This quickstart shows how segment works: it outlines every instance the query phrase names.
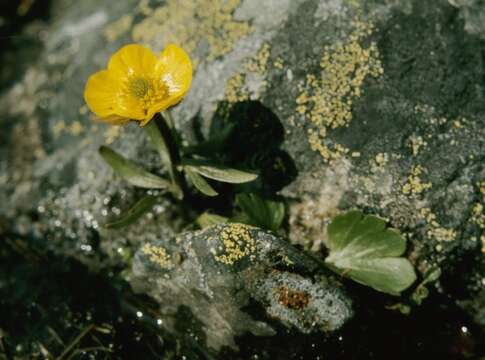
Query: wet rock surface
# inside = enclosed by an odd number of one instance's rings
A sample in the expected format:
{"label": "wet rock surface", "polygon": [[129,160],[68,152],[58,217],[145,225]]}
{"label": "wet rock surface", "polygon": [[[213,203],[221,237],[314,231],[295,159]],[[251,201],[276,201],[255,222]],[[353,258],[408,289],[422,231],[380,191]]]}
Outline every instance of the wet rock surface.
{"label": "wet rock surface", "polygon": [[[43,334],[40,344],[59,356],[71,340],[93,322],[85,316],[97,302],[68,290],[85,301],[80,304],[67,301],[61,313],[80,315],[71,324],[51,323],[60,313],[50,312],[48,296],[36,298],[36,279],[17,275],[35,273],[36,266],[46,267],[44,278],[82,278],[108,290],[113,310],[94,318],[96,323],[116,324],[118,316],[129,318],[130,325],[119,325],[123,335],[131,325],[153,340],[129,343],[148,357],[165,356],[253,358],[315,358],[329,353],[339,358],[434,356],[457,358],[485,351],[478,340],[485,325],[483,310],[485,278],[485,177],[484,158],[485,86],[483,5],[480,0],[419,1],[369,0],[165,1],[83,1],[57,0],[40,8],[37,1],[20,29],[5,23],[2,30],[20,32],[2,45],[0,112],[3,127],[0,136],[0,236],[8,240],[1,244],[2,308],[30,312],[30,302],[39,302],[49,315],[42,319],[25,317],[41,325],[35,330],[17,331],[12,317],[0,317],[1,351],[11,355],[20,344],[19,354],[44,354],[41,346],[33,341],[36,330]],[[132,41],[145,43],[156,50],[173,41],[188,49],[197,67],[189,96],[172,111],[189,144],[208,137],[221,122],[251,120],[248,127],[241,126],[224,160],[257,168],[264,174],[263,192],[277,192],[288,201],[287,238],[249,228],[249,241],[236,253],[225,253],[221,226],[200,232],[182,232],[207,205],[200,197],[188,207],[167,196],[142,220],[121,231],[103,229],[103,225],[147,192],[125,185],[102,161],[96,151],[104,143],[162,175],[156,153],[137,126],[111,127],[95,121],[83,102],[82,93],[87,76],[105,66],[111,52]],[[405,234],[410,244],[407,254],[422,277],[430,268],[441,268],[442,276],[428,286],[431,295],[407,317],[389,309],[408,304],[414,289],[400,299],[387,297],[330,275],[317,263],[325,254],[326,226],[336,214],[351,207],[383,217]],[[62,332],[60,344],[51,338],[48,325]],[[125,335],[102,340],[103,345],[130,338]],[[63,299],[62,287],[52,286],[51,293]],[[226,210],[230,195],[213,207]],[[405,338],[425,344],[421,350],[406,342]],[[429,334],[436,334],[440,348],[435,348]],[[353,321],[335,333],[354,313]],[[28,265],[40,255],[41,265]],[[72,263],[75,271],[62,269]]]}
{"label": "wet rock surface", "polygon": [[[165,320],[172,329],[178,326],[176,320],[172,319],[180,307],[186,307],[203,326],[204,332],[193,336],[206,339],[208,346],[218,352],[223,346],[237,348],[233,338],[247,332],[261,336],[275,336],[276,332],[270,324],[276,321],[305,333],[320,332],[330,332],[340,328],[352,315],[351,305],[332,275],[317,271],[322,266],[313,259],[302,254],[285,241],[258,229],[237,223],[228,225],[219,225],[194,233],[183,233],[174,239],[168,239],[157,244],[147,243],[135,256],[132,285],[138,291],[150,294],[161,304]],[[253,318],[248,311],[240,311],[249,305],[251,301],[253,307],[261,308]],[[261,317],[261,311],[267,315]]]}

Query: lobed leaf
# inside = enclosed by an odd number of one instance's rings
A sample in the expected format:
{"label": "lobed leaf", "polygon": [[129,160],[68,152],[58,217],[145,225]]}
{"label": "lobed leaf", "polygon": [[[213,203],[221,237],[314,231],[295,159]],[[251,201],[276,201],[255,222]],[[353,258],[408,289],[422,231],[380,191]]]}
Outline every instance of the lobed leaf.
{"label": "lobed leaf", "polygon": [[328,227],[328,246],[331,254],[324,260],[335,270],[351,278],[355,281],[371,287],[377,290],[391,294],[396,295],[410,286],[417,279],[412,265],[407,259],[398,257],[405,253],[406,241],[396,229],[387,228],[384,220],[372,215],[365,216],[359,211],[350,211],[336,217]]}

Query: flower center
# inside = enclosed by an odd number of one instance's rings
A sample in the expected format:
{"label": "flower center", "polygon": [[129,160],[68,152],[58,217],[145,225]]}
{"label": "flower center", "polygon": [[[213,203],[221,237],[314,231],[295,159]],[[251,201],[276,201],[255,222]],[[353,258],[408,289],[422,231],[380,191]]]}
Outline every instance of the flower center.
{"label": "flower center", "polygon": [[158,81],[148,76],[130,76],[124,79],[121,95],[123,97],[127,96],[136,99],[141,111],[145,114],[149,111],[150,108],[166,99],[169,95],[169,89],[166,83],[161,80]]}
{"label": "flower center", "polygon": [[131,95],[141,100],[144,99],[147,94],[148,94],[149,90],[153,88],[153,87],[151,83],[148,79],[140,77],[139,77],[131,79],[128,83],[128,89]]}

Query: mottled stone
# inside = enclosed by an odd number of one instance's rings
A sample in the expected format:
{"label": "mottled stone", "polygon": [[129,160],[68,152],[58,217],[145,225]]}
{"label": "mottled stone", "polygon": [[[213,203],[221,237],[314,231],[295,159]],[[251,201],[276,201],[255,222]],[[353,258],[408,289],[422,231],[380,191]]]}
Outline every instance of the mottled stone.
{"label": "mottled stone", "polygon": [[[105,143],[162,176],[158,157],[137,125],[116,128],[95,121],[83,101],[83,88],[88,75],[105,67],[110,55],[123,44],[143,40],[158,52],[171,40],[188,49],[196,64],[192,88],[184,101],[173,110],[177,125],[191,144],[210,133],[218,109],[249,101],[259,109],[268,109],[280,124],[281,134],[255,134],[255,140],[242,150],[246,155],[277,140],[277,148],[288,156],[299,174],[278,193],[288,200],[288,239],[319,258],[325,250],[326,226],[341,211],[355,207],[387,219],[392,226],[400,229],[409,240],[408,256],[421,274],[438,265],[444,275],[431,286],[460,304],[483,326],[483,289],[485,199],[483,195],[485,94],[483,0],[424,1],[420,0],[271,0],[211,1],[207,9],[187,1],[179,14],[176,1],[56,0],[52,2],[52,16],[48,21],[31,25],[24,32],[26,46],[35,39],[37,57],[14,48],[5,59],[16,69],[27,69],[15,75],[1,75],[9,80],[0,87],[0,112],[3,127],[0,136],[0,218],[4,231],[22,235],[59,256],[74,257],[96,270],[118,270],[142,292],[151,293],[166,309],[167,317],[185,312],[202,322],[197,335],[213,349],[235,344],[233,338],[247,331],[260,335],[274,334],[271,325],[240,310],[251,299],[282,324],[302,332],[337,329],[350,315],[347,297],[327,283],[326,278],[304,274],[260,248],[261,243],[249,241],[241,247],[216,249],[213,255],[205,235],[184,232],[179,245],[173,236],[193,221],[196,209],[176,205],[172,198],[163,198],[155,209],[126,230],[106,230],[101,225],[148,192],[128,186],[113,174],[96,153],[99,146]],[[281,251],[299,268],[321,271],[303,250],[296,250],[280,239],[259,231],[257,238]],[[172,330],[191,323],[173,316],[166,326]],[[311,316],[323,320],[312,325]]]}
{"label": "mottled stone", "polygon": [[[211,226],[203,231],[183,233],[174,238],[167,237],[155,242],[148,242],[134,257],[132,285],[137,290],[151,295],[159,302],[164,326],[173,331],[177,324],[175,319],[180,307],[186,307],[204,330],[201,334],[194,334],[203,347],[207,346],[216,351],[225,346],[236,347],[234,337],[248,332],[260,336],[276,335],[272,325],[276,321],[305,333],[336,331],[352,316],[351,304],[333,277],[318,262],[297,250],[287,242],[267,232],[241,224]],[[256,302],[264,311],[265,316],[250,309],[249,302]],[[190,328],[186,331],[197,331]]]}

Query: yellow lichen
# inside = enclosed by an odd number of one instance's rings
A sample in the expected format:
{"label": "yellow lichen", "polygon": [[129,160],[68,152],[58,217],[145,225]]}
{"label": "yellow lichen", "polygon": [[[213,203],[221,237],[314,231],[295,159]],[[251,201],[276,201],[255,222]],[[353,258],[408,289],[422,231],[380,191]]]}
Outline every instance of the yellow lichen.
{"label": "yellow lichen", "polygon": [[174,43],[186,49],[189,53],[193,53],[197,47],[205,42],[209,45],[207,59],[210,61],[231,51],[235,43],[252,32],[252,28],[248,22],[236,21],[233,17],[233,13],[239,5],[240,0],[166,0],[164,4],[154,8],[150,8],[146,1],[140,9],[147,17],[139,23],[133,27],[132,36],[135,41],[147,44],[157,43],[159,46],[161,41],[165,44]]}
{"label": "yellow lichen", "polygon": [[388,154],[386,153],[378,153],[375,158],[375,162],[378,167],[383,167],[387,164],[388,160]]}
{"label": "yellow lichen", "polygon": [[109,126],[103,134],[105,139],[106,144],[112,144],[115,140],[119,138],[124,128],[123,126]]}
{"label": "yellow lichen", "polygon": [[[270,44],[264,43],[256,54],[246,60],[243,66],[243,71],[237,73],[228,80],[226,84],[225,96],[225,100],[230,103],[234,103],[251,99],[250,98],[250,92],[246,85],[246,77],[248,73],[253,73],[264,76],[268,67],[268,62],[270,55]],[[263,80],[263,88],[265,84]]]}
{"label": "yellow lichen", "polygon": [[79,114],[81,115],[85,115],[89,113],[89,109],[87,105],[84,105],[79,108]]}
{"label": "yellow lichen", "polygon": [[305,85],[300,84],[300,93],[296,100],[297,106],[295,111],[311,121],[313,127],[319,130],[311,133],[308,139],[313,150],[320,152],[326,161],[338,158],[347,151],[335,153],[336,145],[331,145],[330,141],[326,139],[327,129],[333,129],[348,126],[352,119],[352,110],[353,102],[362,95],[362,89],[364,81],[368,76],[377,77],[384,73],[379,57],[379,53],[376,45],[373,41],[366,48],[361,44],[373,31],[373,24],[355,20],[353,24],[353,31],[345,42],[332,46],[326,46],[320,63],[321,73],[319,78],[312,74],[307,75]]}
{"label": "yellow lichen", "polygon": [[226,85],[225,96],[226,101],[233,103],[244,101],[249,99],[249,91],[245,87],[245,74],[238,73],[228,80]]}
{"label": "yellow lichen", "polygon": [[270,56],[270,46],[268,43],[264,43],[259,50],[257,54],[253,57],[249,58],[245,65],[245,69],[250,72],[254,72],[260,74],[264,74],[267,69],[268,60]]}
{"label": "yellow lichen", "polygon": [[475,224],[481,229],[485,229],[485,205],[484,207],[485,201],[485,181],[482,181],[477,184],[478,188],[482,196],[482,198],[473,205],[472,212],[471,221]]}
{"label": "yellow lichen", "polygon": [[413,156],[417,156],[421,148],[427,146],[427,142],[423,140],[424,139],[420,136],[416,136],[414,135],[410,137],[409,142],[410,140],[410,145]]}
{"label": "yellow lichen", "polygon": [[103,30],[103,34],[108,41],[112,42],[116,40],[129,31],[132,25],[133,21],[133,15],[125,15],[117,20],[107,25]]}
{"label": "yellow lichen", "polygon": [[84,126],[82,125],[80,121],[75,120],[69,125],[65,125],[67,124],[63,121],[65,120],[60,120],[53,125],[52,129],[54,137],[55,138],[59,138],[62,134],[66,133],[73,136],[77,136],[84,132],[85,130]]}
{"label": "yellow lichen", "polygon": [[70,135],[77,136],[84,132],[84,127],[80,122],[76,120],[77,121],[72,122],[70,126],[67,129],[67,130]]}
{"label": "yellow lichen", "polygon": [[212,250],[213,253],[216,260],[227,265],[232,265],[239,260],[255,252],[256,248],[256,242],[251,236],[250,229],[247,225],[236,223],[227,226],[221,231],[220,238],[222,242],[221,247]]}
{"label": "yellow lichen", "polygon": [[453,241],[456,237],[456,230],[442,227],[438,221],[436,215],[432,212],[430,208],[422,208],[420,211],[420,215],[427,223],[430,229],[427,231],[427,235],[435,239],[440,242],[443,241]]}
{"label": "yellow lichen", "polygon": [[163,247],[159,247],[149,244],[145,244],[142,248],[142,252],[149,257],[150,261],[156,263],[160,266],[165,269],[169,269],[173,268],[173,264],[170,256]]}
{"label": "yellow lichen", "polygon": [[407,179],[407,181],[402,188],[402,192],[407,195],[415,195],[420,194],[424,191],[432,187],[432,183],[430,182],[425,183],[421,181],[421,176],[423,172],[423,167],[420,165],[418,165],[413,167],[410,174]]}
{"label": "yellow lichen", "polygon": [[53,125],[52,129],[54,137],[55,138],[56,138],[60,137],[63,132],[65,131],[66,127],[65,122],[62,120],[60,120]]}
{"label": "yellow lichen", "polygon": [[280,57],[278,57],[278,59],[277,57],[273,63],[273,66],[277,69],[282,70],[284,67],[284,62],[282,58]]}

